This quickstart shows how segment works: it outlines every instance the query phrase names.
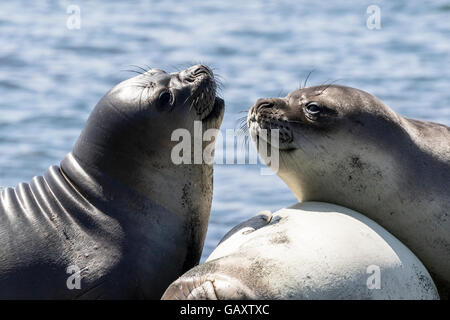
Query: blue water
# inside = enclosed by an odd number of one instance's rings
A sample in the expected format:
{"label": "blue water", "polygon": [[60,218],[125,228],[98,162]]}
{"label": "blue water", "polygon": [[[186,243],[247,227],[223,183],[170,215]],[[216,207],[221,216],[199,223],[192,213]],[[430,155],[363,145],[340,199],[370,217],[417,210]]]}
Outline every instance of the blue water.
{"label": "blue water", "polygon": [[[363,89],[377,96],[402,115],[450,124],[450,4],[446,1],[311,1],[307,4],[296,1],[154,1],[74,1],[3,1],[0,5],[0,186],[12,186],[40,174],[70,151],[92,108],[106,91],[120,81],[134,75],[123,71],[131,65],[148,65],[171,71],[199,62],[211,64],[223,80],[222,95],[228,104],[222,129],[235,128],[237,120],[258,98],[283,95],[297,88],[311,70],[310,85],[339,79],[338,83]],[[260,176],[259,166],[218,165],[215,169],[215,186],[211,219],[203,257],[207,256],[228,229],[263,209],[275,210],[295,202],[295,198],[281,180],[274,176]],[[381,29],[369,30],[366,26],[366,8],[373,3],[381,8]],[[78,5],[81,10],[81,29],[72,31],[66,27],[68,5]]]}

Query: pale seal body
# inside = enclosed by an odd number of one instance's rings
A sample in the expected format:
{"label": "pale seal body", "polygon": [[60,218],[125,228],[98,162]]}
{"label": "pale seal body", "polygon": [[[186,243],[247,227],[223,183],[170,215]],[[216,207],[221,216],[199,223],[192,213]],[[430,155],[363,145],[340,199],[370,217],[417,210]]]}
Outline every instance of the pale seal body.
{"label": "pale seal body", "polygon": [[[102,98],[91,114],[72,152],[65,157],[60,166],[53,166],[41,177],[36,177],[29,183],[2,190],[0,204],[0,298],[160,298],[169,283],[199,262],[207,228],[212,198],[212,164],[173,164],[170,151],[177,142],[170,139],[174,129],[185,129],[193,133],[194,121],[200,121],[203,130],[219,128],[224,112],[223,100],[216,97],[214,74],[205,66],[198,65],[177,73],[170,74],[158,69],[153,69],[117,85]],[[76,276],[81,280],[78,288]]]}
{"label": "pale seal body", "polygon": [[278,211],[273,214],[267,213],[260,214],[232,229],[208,258],[205,263],[194,268],[186,273],[171,285],[164,294],[163,299],[418,299],[439,299],[437,290],[429,274],[423,265],[412,252],[386,230],[368,218],[352,210],[331,204],[315,202],[305,202]]}
{"label": "pale seal body", "polygon": [[412,250],[427,267],[440,290],[441,297],[448,296],[450,283],[450,128],[440,124],[403,118],[375,97],[358,89],[333,85],[304,88],[294,91],[284,98],[261,99],[249,110],[248,123],[251,136],[256,141],[259,136],[260,129],[280,129],[279,166],[277,172],[300,201],[321,201],[338,204],[353,209],[366,215],[384,227]]}

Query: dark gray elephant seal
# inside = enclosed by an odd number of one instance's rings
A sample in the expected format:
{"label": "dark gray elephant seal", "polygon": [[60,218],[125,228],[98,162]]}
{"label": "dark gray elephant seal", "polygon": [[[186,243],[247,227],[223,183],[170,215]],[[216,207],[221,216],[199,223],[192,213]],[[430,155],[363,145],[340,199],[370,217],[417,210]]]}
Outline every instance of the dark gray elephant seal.
{"label": "dark gray elephant seal", "polygon": [[200,258],[210,213],[213,169],[211,163],[174,165],[171,159],[171,149],[179,142],[171,141],[172,131],[183,128],[193,133],[195,119],[201,122],[203,130],[220,128],[224,110],[224,101],[216,96],[216,83],[212,72],[207,66],[197,65],[180,72],[170,74],[158,69],[153,69],[117,85],[102,98],[94,109],[72,151],[62,161],[60,167],[53,166],[41,177],[35,177],[30,183],[4,189],[1,194],[0,207],[0,298],[144,298],[159,299],[168,285],[181,274],[198,263]]}
{"label": "dark gray elephant seal", "polygon": [[248,112],[248,127],[253,140],[257,141],[262,129],[280,129],[278,174],[293,192],[299,201],[320,201],[338,204],[363,213],[387,229],[412,250],[427,267],[440,291],[441,299],[449,296],[450,283],[450,128],[441,124],[410,119],[400,116],[375,97],[363,91],[348,87],[332,85],[305,88],[294,91],[284,98],[259,99]]}

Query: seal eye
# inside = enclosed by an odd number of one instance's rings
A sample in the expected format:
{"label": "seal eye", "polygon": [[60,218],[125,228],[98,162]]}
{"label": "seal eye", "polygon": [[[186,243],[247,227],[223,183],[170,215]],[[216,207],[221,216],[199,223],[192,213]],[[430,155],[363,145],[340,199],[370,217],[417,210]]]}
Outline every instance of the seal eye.
{"label": "seal eye", "polygon": [[159,99],[159,103],[161,106],[165,106],[165,105],[173,103],[172,102],[172,95],[170,91],[166,90],[162,92],[161,92],[158,99]]}
{"label": "seal eye", "polygon": [[311,102],[305,106],[306,111],[311,115],[317,115],[322,111],[322,107],[318,104],[315,102]]}

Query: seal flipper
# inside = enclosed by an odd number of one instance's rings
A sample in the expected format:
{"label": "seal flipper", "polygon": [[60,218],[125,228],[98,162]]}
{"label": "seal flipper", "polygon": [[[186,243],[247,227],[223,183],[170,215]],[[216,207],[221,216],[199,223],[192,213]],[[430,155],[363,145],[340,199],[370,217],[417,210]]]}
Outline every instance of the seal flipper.
{"label": "seal flipper", "polygon": [[217,247],[211,254],[207,259],[206,262],[229,255],[234,251],[234,248],[238,247],[247,241],[249,235],[253,233],[253,232],[266,226],[272,221],[272,215],[269,211],[265,210],[260,212],[251,218],[239,224],[230,230],[222,239],[219,243]]}
{"label": "seal flipper", "polygon": [[209,280],[204,282],[199,285],[196,284],[196,278],[180,278],[169,287],[164,294],[161,299],[164,300],[218,300],[214,287],[213,283]]}
{"label": "seal flipper", "polygon": [[270,223],[272,216],[271,211],[265,210],[258,213],[254,216],[246,221],[243,222],[234,227],[228,232],[224,236],[219,243],[219,245],[234,235],[238,233],[243,234],[247,234],[261,228]]}
{"label": "seal flipper", "polygon": [[194,269],[193,274],[187,273],[171,284],[162,296],[161,300],[246,300],[257,299],[254,293],[238,279],[227,275],[210,273],[206,275],[197,272],[200,270],[214,268],[214,262],[209,262]]}

